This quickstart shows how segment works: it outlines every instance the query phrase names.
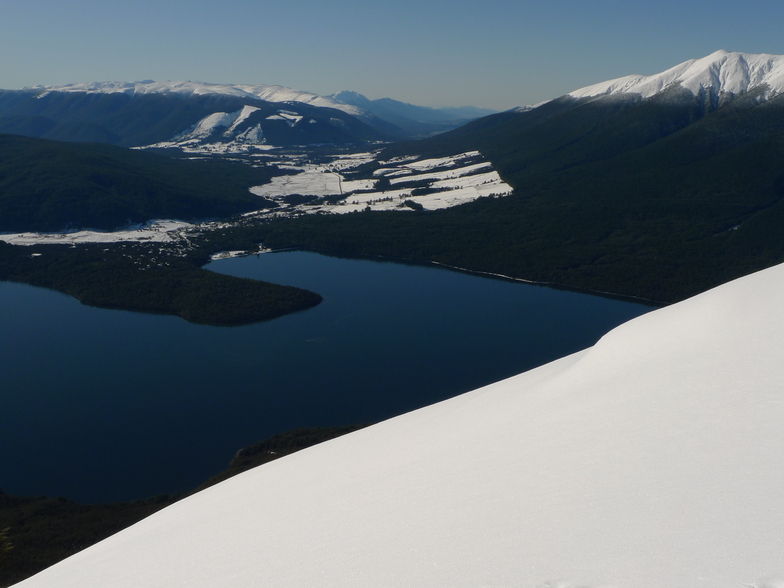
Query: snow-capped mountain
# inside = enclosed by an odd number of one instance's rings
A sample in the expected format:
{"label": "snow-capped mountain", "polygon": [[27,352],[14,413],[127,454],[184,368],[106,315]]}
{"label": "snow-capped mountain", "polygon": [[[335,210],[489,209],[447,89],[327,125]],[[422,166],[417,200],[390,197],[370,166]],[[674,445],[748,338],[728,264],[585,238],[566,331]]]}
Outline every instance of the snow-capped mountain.
{"label": "snow-capped mountain", "polygon": [[276,85],[233,85],[183,81],[168,81],[164,82],[148,81],[139,82],[111,82],[77,83],[58,86],[37,86],[30,89],[42,91],[40,97],[52,92],[101,93],[107,94],[120,93],[131,95],[156,94],[175,94],[183,96],[199,96],[212,95],[263,100],[269,102],[296,102],[324,108],[334,108],[356,117],[366,118],[368,113],[352,105],[334,100],[330,98],[307,92]]}
{"label": "snow-capped mountain", "polygon": [[569,93],[572,97],[579,98],[610,94],[638,94],[644,98],[649,98],[672,86],[679,85],[695,95],[705,92],[711,92],[716,95],[725,94],[739,95],[761,87],[767,87],[771,96],[784,92],[784,56],[764,54],[750,54],[720,50],[706,57],[687,61],[658,74],[648,76],[631,75],[588,86]]}
{"label": "snow-capped mountain", "polygon": [[[531,259],[546,258],[534,278],[670,301],[678,300],[743,274],[784,260],[784,235],[780,230],[784,213],[782,197],[784,160],[780,147],[784,138],[784,98],[780,73],[784,57],[720,53],[678,66],[656,76],[626,78],[592,86],[533,107],[491,115],[413,145],[401,144],[386,149],[385,158],[416,154],[432,158],[479,150],[509,185],[525,198],[514,211],[511,200],[497,203],[498,219],[507,205],[517,227],[525,227],[530,237],[508,234],[520,253],[520,276],[530,277]],[[610,258],[613,271],[605,272],[602,265]]]}
{"label": "snow-capped mountain", "polygon": [[[276,85],[236,85],[183,81],[172,81],[160,82],[147,80],[138,82],[106,82],[78,83],[56,86],[36,86],[28,89],[42,98],[53,92],[89,94],[123,94],[129,96],[156,95],[175,95],[183,97],[202,97],[206,96],[238,98],[244,100],[262,100],[267,102],[289,104],[305,104],[315,107],[339,110],[387,133],[409,136],[425,136],[454,128],[467,121],[494,112],[473,107],[457,108],[430,108],[417,106],[389,99],[371,100],[358,93],[345,91],[328,97]],[[381,125],[379,121],[385,121],[387,126]]]}
{"label": "snow-capped mountain", "polygon": [[[469,120],[492,112],[471,107],[456,109],[438,109],[421,107],[387,99],[371,101],[356,92],[345,92],[332,96],[324,96],[276,85],[236,85],[181,81],[104,82],[78,83],[55,86],[38,86],[17,90],[0,90],[0,132],[61,140],[106,142],[129,146],[141,146],[163,143],[176,146],[186,133],[241,111],[244,106],[259,106],[259,102],[274,105],[297,116],[324,121],[336,127],[301,133],[291,132],[286,136],[266,137],[254,144],[277,145],[374,141],[411,138],[449,130]],[[236,142],[233,138],[221,136],[216,149],[244,148],[255,143],[249,134]],[[217,140],[217,135],[201,134],[200,142]],[[221,106],[222,110],[204,111],[209,103]],[[370,127],[361,131],[357,123]],[[201,118],[193,119],[198,110]],[[329,115],[333,111],[339,111],[339,115]]]}
{"label": "snow-capped mountain", "polygon": [[593,347],[518,376],[396,418],[259,467],[188,498],[21,583],[19,587],[183,588],[253,586],[297,587],[471,587],[475,586],[681,588],[780,587],[784,581],[784,512],[780,503],[784,480],[784,308],[779,297],[784,284],[784,266],[777,266],[732,282],[681,303],[649,313],[612,331]]}

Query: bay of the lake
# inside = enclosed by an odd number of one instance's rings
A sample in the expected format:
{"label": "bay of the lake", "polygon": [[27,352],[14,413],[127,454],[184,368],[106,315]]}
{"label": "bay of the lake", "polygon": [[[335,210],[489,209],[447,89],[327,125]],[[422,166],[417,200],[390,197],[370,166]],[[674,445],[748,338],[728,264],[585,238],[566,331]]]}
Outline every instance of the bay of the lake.
{"label": "bay of the lake", "polygon": [[310,289],[324,296],[320,306],[264,323],[234,328],[194,325],[176,317],[86,307],[64,293],[0,281],[0,488],[8,494],[65,496],[81,502],[109,502],[190,490],[225,467],[239,448],[293,428],[375,422],[430,404],[515,374],[594,344],[608,330],[652,308],[641,304],[462,273],[438,267],[329,257],[307,252],[293,251],[217,261],[208,266],[211,270]]}

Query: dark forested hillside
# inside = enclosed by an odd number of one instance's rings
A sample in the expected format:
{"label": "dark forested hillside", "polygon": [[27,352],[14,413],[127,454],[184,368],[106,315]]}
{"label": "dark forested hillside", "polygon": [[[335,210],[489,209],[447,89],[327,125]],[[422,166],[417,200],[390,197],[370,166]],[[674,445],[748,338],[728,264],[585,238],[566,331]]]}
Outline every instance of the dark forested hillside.
{"label": "dark forested hillside", "polygon": [[155,255],[159,248],[145,244],[88,244],[75,248],[64,245],[47,245],[28,247],[13,246],[0,241],[0,280],[16,281],[53,289],[66,293],[91,306],[175,315],[191,322],[219,326],[243,325],[271,319],[318,305],[322,299],[318,294],[302,289],[221,274],[201,269],[194,260],[172,255]]}
{"label": "dark forested hillside", "polygon": [[10,135],[0,135],[0,232],[55,231],[70,228],[113,229],[157,218],[199,219],[225,216],[265,207],[272,204],[249,193],[248,187],[268,180],[273,170],[226,162],[175,160],[154,154],[105,145],[65,143]]}
{"label": "dark forested hillside", "polygon": [[[243,102],[238,98],[219,96],[206,96],[189,100],[177,95],[152,94],[135,97],[124,93],[90,94],[82,93],[51,92],[41,97],[31,91],[1,90],[0,95],[0,132],[65,141],[98,142],[129,146],[146,145],[169,139],[215,111],[231,112],[242,108]],[[269,104],[267,109],[271,115],[276,106]]]}
{"label": "dark forested hillside", "polygon": [[278,223],[268,227],[264,236],[267,246],[300,245],[350,254],[390,255],[443,263],[463,268],[667,302],[678,300],[739,276],[784,260],[784,107],[784,95],[761,103],[758,91],[737,98],[717,108],[676,88],[645,101],[636,96],[613,96],[578,100],[566,97],[527,112],[510,112],[488,117],[432,139],[391,146],[386,155],[418,154],[432,156],[480,149],[516,191],[513,197],[486,199],[448,210],[430,213],[384,214],[360,213],[339,218],[310,218]]}

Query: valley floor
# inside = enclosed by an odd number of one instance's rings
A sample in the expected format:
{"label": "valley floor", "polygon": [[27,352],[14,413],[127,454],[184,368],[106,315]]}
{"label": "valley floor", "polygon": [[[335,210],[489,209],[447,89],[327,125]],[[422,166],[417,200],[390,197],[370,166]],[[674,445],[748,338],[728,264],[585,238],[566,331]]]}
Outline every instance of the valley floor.
{"label": "valley floor", "polygon": [[273,178],[270,183],[251,188],[251,192],[276,203],[277,208],[246,214],[244,219],[232,222],[208,222],[193,224],[175,220],[157,220],[112,232],[86,230],[56,233],[32,233],[0,234],[0,240],[15,245],[106,243],[130,242],[179,244],[186,251],[192,236],[216,229],[227,229],[250,218],[264,219],[328,213],[342,214],[367,210],[436,210],[449,208],[485,197],[500,197],[510,195],[513,189],[501,179],[490,163],[477,152],[467,152],[455,156],[435,159],[399,158],[387,161],[379,160],[379,152],[364,152],[322,157],[325,161],[316,164],[307,153],[283,152],[273,155],[266,151],[256,154],[259,163],[278,166],[288,173]]}

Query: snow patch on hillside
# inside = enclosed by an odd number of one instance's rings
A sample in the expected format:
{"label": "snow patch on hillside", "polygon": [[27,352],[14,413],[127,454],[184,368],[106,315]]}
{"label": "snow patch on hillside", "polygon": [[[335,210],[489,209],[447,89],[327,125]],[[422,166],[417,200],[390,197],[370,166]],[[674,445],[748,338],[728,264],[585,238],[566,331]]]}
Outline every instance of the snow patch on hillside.
{"label": "snow patch on hillside", "polygon": [[214,132],[216,128],[221,127],[227,128],[234,124],[240,114],[240,111],[234,113],[216,112],[200,120],[194,127],[175,137],[174,142],[203,139],[210,136]]}
{"label": "snow patch on hillside", "polygon": [[153,148],[178,148],[187,153],[217,153],[246,152],[250,149],[265,145],[266,141],[260,123],[248,128],[241,132],[237,132],[239,127],[255,112],[260,111],[258,107],[246,105],[241,109],[231,113],[219,112],[213,113],[203,118],[190,128],[174,137],[170,140],[146,146],[140,149]]}
{"label": "snow patch on hillside", "polygon": [[311,448],[257,468],[187,498],[20,584],[21,588],[217,588],[247,586],[350,588],[409,586],[463,588],[480,586],[674,588],[781,587],[784,580],[784,514],[780,494],[784,483],[784,310],[780,294],[784,286],[784,265],[730,283],[686,301],[642,316],[612,331],[591,348],[514,377]]}
{"label": "snow patch on hillside", "polygon": [[[485,161],[475,164],[456,167],[445,171],[429,173],[419,173],[415,175],[417,180],[442,180],[458,178],[469,175],[475,174],[480,171],[489,169],[492,170],[492,163]],[[402,169],[394,169],[386,168],[376,175],[386,175],[394,178],[390,180],[391,184],[401,183],[406,181],[410,181],[414,168],[402,165]],[[387,171],[388,169],[390,173],[382,173]]]}
{"label": "snow patch on hillside", "polygon": [[341,176],[336,173],[329,172],[320,166],[303,166],[300,172],[294,175],[279,176],[272,178],[270,183],[254,187],[250,189],[253,194],[271,199],[296,194],[302,195],[325,196],[340,194]]}
{"label": "snow patch on hillside", "polygon": [[258,111],[260,109],[253,106],[245,105],[241,110],[234,121],[228,129],[228,133],[234,133],[235,129],[242,123],[254,112]]}
{"label": "snow patch on hillside", "polygon": [[459,165],[467,160],[481,156],[480,152],[476,151],[472,151],[453,156],[431,159],[425,159],[405,162],[400,166],[404,169],[420,172],[441,167],[454,167]]}
{"label": "snow patch on hillside", "polygon": [[293,112],[281,110],[274,115],[268,116],[266,120],[281,120],[287,123],[291,127],[295,126],[298,123],[303,119],[303,117]]}

